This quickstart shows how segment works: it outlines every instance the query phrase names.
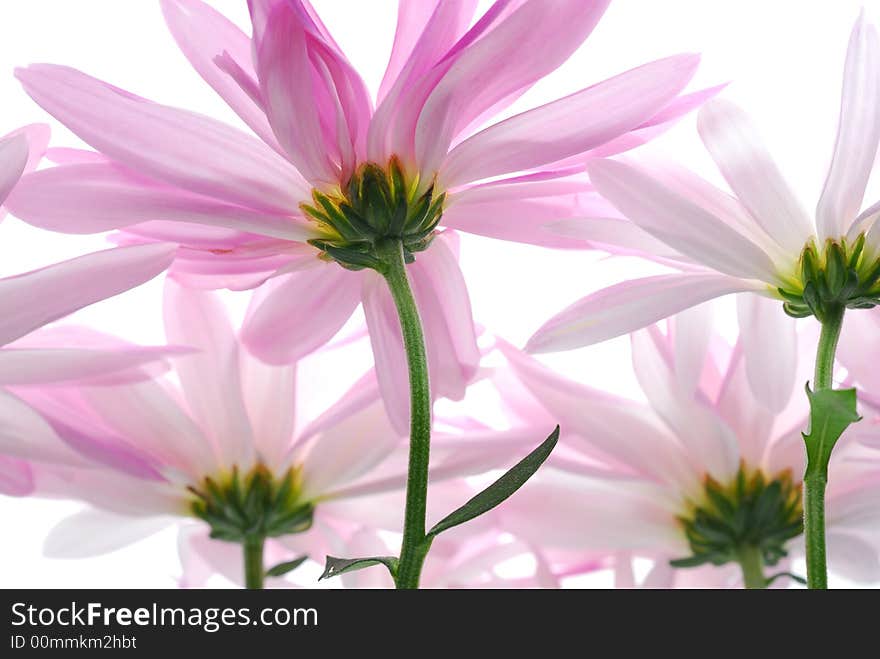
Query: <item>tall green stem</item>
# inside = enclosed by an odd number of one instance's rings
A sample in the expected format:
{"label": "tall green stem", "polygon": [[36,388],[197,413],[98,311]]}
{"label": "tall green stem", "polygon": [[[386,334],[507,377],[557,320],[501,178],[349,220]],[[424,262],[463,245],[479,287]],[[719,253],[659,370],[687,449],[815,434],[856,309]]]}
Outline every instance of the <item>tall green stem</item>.
{"label": "tall green stem", "polygon": [[[808,461],[804,481],[804,530],[806,545],[807,579],[809,589],[827,589],[827,578],[825,527],[825,493],[828,471],[827,461]],[[845,307],[841,305],[829,310],[821,322],[822,326],[815,364],[814,391],[832,388],[832,379],[835,356],[844,317]]]}
{"label": "tall green stem", "polygon": [[754,546],[746,545],[739,548],[737,552],[738,560],[742,570],[745,589],[763,589],[767,587],[767,580],[763,573],[763,559],[760,550]]}
{"label": "tall green stem", "polygon": [[430,546],[425,527],[431,426],[431,402],[427,359],[424,337],[420,317],[406,271],[406,266],[401,241],[385,241],[376,248],[384,267],[383,273],[395,303],[401,327],[409,372],[411,421],[410,428],[410,444],[403,537],[396,579],[397,589],[418,589],[423,564]]}
{"label": "tall green stem", "polygon": [[265,572],[263,556],[265,538],[257,536],[248,536],[243,543],[244,557],[245,585],[247,589],[262,589],[264,586],[264,576]]}

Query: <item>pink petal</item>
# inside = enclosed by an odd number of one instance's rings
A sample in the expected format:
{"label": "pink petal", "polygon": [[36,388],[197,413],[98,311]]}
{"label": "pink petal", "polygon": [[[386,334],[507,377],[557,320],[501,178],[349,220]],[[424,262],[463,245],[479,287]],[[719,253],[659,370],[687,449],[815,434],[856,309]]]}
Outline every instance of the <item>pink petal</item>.
{"label": "pink petal", "polygon": [[568,195],[548,197],[484,201],[455,200],[444,213],[442,223],[446,227],[492,238],[555,248],[584,249],[589,247],[588,243],[577,236],[567,236],[551,230],[547,226],[565,218],[590,214],[590,208],[600,213],[608,207],[607,203],[595,196],[585,199],[586,195]]}
{"label": "pink petal", "polygon": [[530,0],[523,3],[485,34],[475,41],[465,38],[467,45],[459,44],[455,60],[433,89],[420,114],[415,134],[415,153],[422,172],[428,174],[438,171],[452,141],[459,132],[496,103],[529,86],[562,64],[583,42],[592,31],[609,4],[609,0],[557,0],[551,13],[543,0]]}
{"label": "pink petal", "polygon": [[600,342],[641,328],[708,300],[735,292],[761,290],[760,285],[715,274],[687,273],[644,278],[618,284],[597,292],[577,302],[543,325],[528,342],[527,351],[535,353],[568,350]]}
{"label": "pink petal", "polygon": [[748,238],[689,199],[670,190],[635,167],[611,160],[596,160],[587,165],[591,180],[598,191],[616,206],[621,212],[647,232],[697,262],[732,276],[775,282],[779,280],[775,265],[764,251]]}
{"label": "pink petal", "polygon": [[853,28],[847,52],[836,146],[821,198],[818,203],[816,214],[820,240],[831,238],[836,239],[845,234],[854,218],[859,214],[865,190],[874,164],[880,138],[880,39],[874,26],[870,24],[863,11]]}
{"label": "pink petal", "polygon": [[46,420],[19,398],[9,393],[0,392],[0,455],[8,457],[57,464],[82,465],[85,461],[61,440]]}
{"label": "pink petal", "polygon": [[195,69],[263,141],[280,151],[262,105],[262,99],[255,100],[241,84],[221,67],[221,63],[228,58],[246,77],[252,87],[257,89],[256,74],[253,64],[251,39],[233,23],[201,0],[162,0],[161,4],[167,24],[179,47]]}
{"label": "pink petal", "polygon": [[436,68],[450,48],[464,34],[478,4],[473,0],[402,0],[399,4],[398,23],[393,49],[379,93],[379,106],[370,124],[368,136],[368,153],[370,160],[383,163],[394,154],[408,162],[414,158],[413,134],[419,113],[431,88],[430,83],[436,80],[441,72]]}
{"label": "pink petal", "polygon": [[309,187],[291,166],[269,147],[254,137],[210,118],[147,101],[70,68],[41,64],[18,70],[17,74],[26,90],[36,102],[94,148],[142,174],[183,188],[192,192],[259,209],[277,212],[288,212],[309,196]]}
{"label": "pink petal", "polygon": [[[173,259],[176,247],[167,243],[104,250],[28,273],[0,280],[0,299],[3,303],[3,313],[0,322],[0,345],[8,343],[41,326],[65,316],[81,308],[131,289],[151,279],[168,267]],[[59,288],[63,288],[65,295],[58,295]]]}
{"label": "pink petal", "polygon": [[0,456],[0,494],[13,497],[24,497],[34,492],[34,478],[30,467],[28,463],[24,461],[4,456]]}
{"label": "pink petal", "polygon": [[237,339],[231,326],[224,307],[218,298],[210,293],[183,288],[168,279],[165,290],[164,313],[166,332],[169,342],[199,349],[199,353],[176,359],[176,369],[186,400],[194,418],[213,441],[222,464],[246,464],[252,457],[253,446],[252,431],[242,396]]}
{"label": "pink petal", "polygon": [[[411,286],[420,312],[426,343],[432,396],[435,400],[442,397],[461,399],[469,382],[476,374],[480,358],[466,286],[455,255],[447,242],[450,237],[438,237],[428,250],[417,255],[416,262],[408,267]],[[364,282],[363,303],[376,363],[376,372],[389,414],[396,428],[402,432],[409,427],[409,381],[403,341],[396,309],[386,283],[378,274],[369,273]]]}
{"label": "pink petal", "polygon": [[0,142],[0,204],[2,204],[15,186],[25,169],[29,156],[29,147],[26,135],[19,134],[4,138]]}
{"label": "pink petal", "polygon": [[152,221],[196,223],[258,234],[291,241],[304,241],[317,235],[317,231],[307,223],[284,214],[275,214],[235,205],[200,195],[141,176],[115,163],[58,166],[27,175],[9,199],[8,207],[19,218],[41,228],[68,233],[96,233]]}
{"label": "pink petal", "polygon": [[[252,3],[257,70],[268,117],[279,142],[298,169],[312,184],[336,185],[351,175],[359,156],[365,154],[367,127],[372,112],[371,101],[362,80],[333,44],[329,43],[316,27],[311,16],[299,0],[273,3]],[[257,4],[265,6],[259,12]]]}
{"label": "pink petal", "polygon": [[647,143],[663,134],[685,115],[698,108],[725,88],[725,84],[678,96],[672,100],[647,121],[629,132],[595,149],[591,150],[590,155],[594,157],[610,157],[634,149]]}
{"label": "pink petal", "polygon": [[263,286],[251,302],[246,321],[242,330],[242,340],[249,350],[261,359],[271,364],[283,364],[292,363],[323,345],[337,333],[351,316],[360,301],[360,285],[362,274],[345,270],[334,263],[318,263],[313,267],[277,278]]}
{"label": "pink petal", "polygon": [[739,296],[738,307],[740,334],[744,352],[746,370],[756,401],[774,412],[779,413],[786,407],[794,391],[799,355],[795,320],[784,313],[780,301],[753,295]]}
{"label": "pink petal", "polygon": [[468,182],[533,168],[593,149],[640,125],[678,94],[694,74],[699,61],[698,55],[681,55],[647,64],[593,86],[560,100],[517,115],[488,128],[461,143],[450,152],[442,167],[441,180],[447,188]]}
{"label": "pink petal", "polygon": [[438,62],[465,30],[476,8],[477,0],[456,0],[450,1],[428,0],[400,0],[394,44],[378,95],[380,101],[390,94],[391,90],[422,74],[431,66]]}
{"label": "pink petal", "polygon": [[798,254],[814,231],[811,221],[791,191],[747,115],[732,103],[716,98],[705,104],[698,115],[698,130],[707,149],[734,192],[768,234],[789,253]]}

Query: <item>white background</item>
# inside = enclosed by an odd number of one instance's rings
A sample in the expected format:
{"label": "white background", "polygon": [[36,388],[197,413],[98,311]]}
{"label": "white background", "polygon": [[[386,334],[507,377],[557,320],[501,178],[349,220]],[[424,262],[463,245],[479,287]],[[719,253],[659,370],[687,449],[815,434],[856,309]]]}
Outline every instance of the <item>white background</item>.
{"label": "white background", "polygon": [[[680,52],[702,52],[703,62],[694,87],[731,81],[724,94],[742,105],[754,116],[785,174],[810,208],[818,198],[834,139],[843,59],[851,26],[863,5],[873,18],[880,18],[880,0],[616,0],[589,40],[568,63],[529,92],[511,111],[518,111],[551,100],[649,60]],[[165,27],[158,3],[151,0],[1,0],[0,11],[0,134],[34,120],[51,122],[55,145],[79,145],[79,141],[31,102],[12,75],[15,67],[37,62],[65,63],[147,98],[214,116],[238,125],[238,119],[188,65]],[[603,260],[600,255],[566,254],[465,236],[462,259],[477,321],[519,345],[546,319],[579,297],[610,283],[649,273],[651,267],[629,259]],[[39,554],[46,530],[78,506],[64,503],[0,498],[0,587],[154,587],[173,586],[179,571],[173,533],[164,533],[126,549],[100,558],[73,562],[45,559]],[[396,13],[396,0],[313,0],[323,18],[373,90],[378,86],[391,44]],[[18,273],[105,246],[101,236],[64,236],[41,232],[9,217],[0,228],[0,276]],[[156,282],[77,314],[77,319],[142,343],[161,343],[160,283]],[[548,360],[571,375],[634,397],[640,396],[630,373],[626,338]],[[692,116],[648,148],[676,158],[712,180],[720,181],[696,135]],[[213,0],[212,5],[243,26],[248,26],[245,0]],[[722,307],[722,314],[734,332],[732,316]],[[233,304],[243,305],[243,293]]]}

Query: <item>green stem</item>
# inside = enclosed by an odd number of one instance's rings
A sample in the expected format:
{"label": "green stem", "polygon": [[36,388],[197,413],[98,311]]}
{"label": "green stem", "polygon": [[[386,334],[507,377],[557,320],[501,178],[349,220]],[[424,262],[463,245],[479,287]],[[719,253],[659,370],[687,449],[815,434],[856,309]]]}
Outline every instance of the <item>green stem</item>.
{"label": "green stem", "polygon": [[402,243],[396,240],[384,242],[377,246],[377,251],[384,266],[383,274],[393,297],[401,326],[409,373],[411,418],[410,445],[403,537],[396,580],[397,589],[418,589],[423,564],[431,543],[426,536],[426,512],[431,422],[431,399],[429,391],[429,378],[425,342],[419,313],[407,275]]}
{"label": "green stem", "polygon": [[[804,531],[806,546],[807,580],[809,589],[827,589],[827,577],[825,527],[825,494],[828,464],[815,464],[808,460],[804,481]],[[845,307],[841,305],[830,309],[821,322],[822,326],[817,352],[813,387],[815,391],[832,388],[833,369],[836,351],[842,327]]]}
{"label": "green stem", "polygon": [[263,589],[264,585],[264,577],[265,571],[263,559],[264,544],[265,538],[258,536],[249,536],[243,541],[244,559],[245,583],[247,589]]}
{"label": "green stem", "polygon": [[763,558],[758,547],[748,545],[744,545],[737,550],[737,559],[743,573],[744,585],[746,589],[763,589],[767,587],[767,580],[763,573]]}

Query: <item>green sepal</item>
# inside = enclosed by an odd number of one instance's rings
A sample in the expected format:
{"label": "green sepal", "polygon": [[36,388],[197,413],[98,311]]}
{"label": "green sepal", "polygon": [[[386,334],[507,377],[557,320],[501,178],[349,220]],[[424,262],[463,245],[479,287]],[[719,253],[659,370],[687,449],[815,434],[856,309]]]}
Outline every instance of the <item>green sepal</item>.
{"label": "green sepal", "polygon": [[527,456],[515,465],[491,485],[472,498],[462,506],[433,526],[427,534],[427,538],[431,539],[442,532],[471,520],[491,510],[507,499],[531,478],[537,470],[546,460],[558,442],[560,429],[558,425],[547,439]]}
{"label": "green sepal", "polygon": [[832,451],[839,438],[848,427],[861,419],[857,411],[857,394],[855,389],[821,389],[813,392],[808,383],[805,388],[810,404],[810,424],[808,433],[802,433],[807,452],[807,474],[820,474],[827,477],[827,470]]}
{"label": "green sepal", "polygon": [[291,572],[307,561],[309,556],[305,555],[292,560],[280,563],[267,570],[265,574],[268,577],[280,577]]}
{"label": "green sepal", "polygon": [[398,559],[395,557],[383,556],[385,557],[370,557],[349,559],[327,556],[326,560],[325,569],[319,579],[320,580],[331,578],[347,572],[358,570],[381,564],[385,566],[389,571],[393,579],[396,578],[398,566]]}

